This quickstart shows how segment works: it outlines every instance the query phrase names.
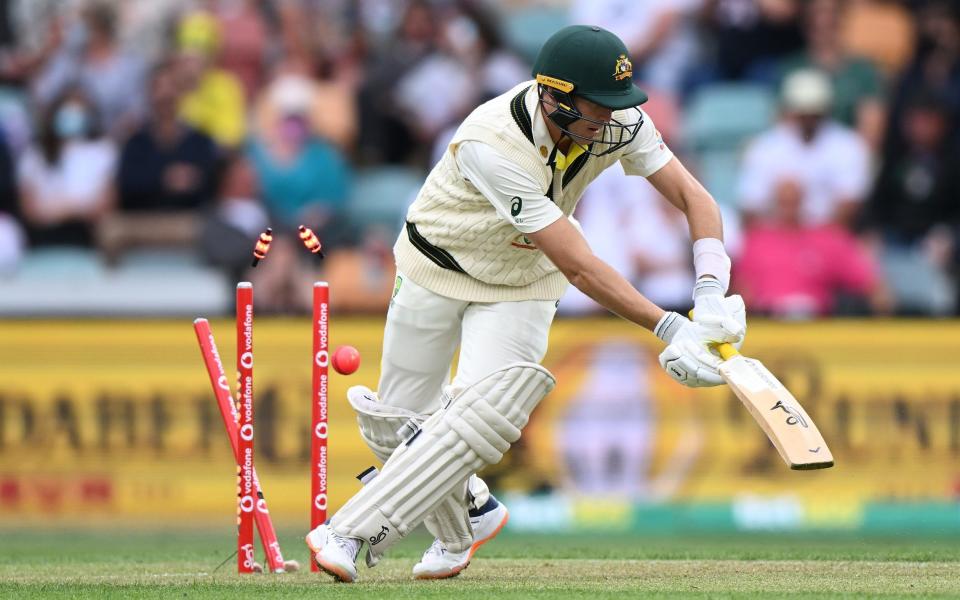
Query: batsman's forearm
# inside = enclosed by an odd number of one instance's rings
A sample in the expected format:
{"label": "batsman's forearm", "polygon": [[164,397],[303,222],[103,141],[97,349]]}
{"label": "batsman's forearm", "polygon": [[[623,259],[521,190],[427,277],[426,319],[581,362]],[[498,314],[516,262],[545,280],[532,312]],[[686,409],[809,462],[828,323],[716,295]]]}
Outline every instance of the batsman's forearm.
{"label": "batsman's forearm", "polygon": [[703,185],[675,158],[647,179],[664,198],[684,213],[687,219],[692,241],[707,238],[723,239],[722,219],[718,205]]}
{"label": "batsman's forearm", "polygon": [[570,283],[598,303],[615,314],[652,331],[663,315],[665,311],[642,295],[619,273],[599,258],[591,256],[580,269],[566,274]]}
{"label": "batsman's forearm", "polygon": [[702,194],[692,194],[693,198],[687,200],[685,213],[687,218],[691,239],[693,241],[706,238],[713,238],[723,240],[722,218],[718,205],[704,189]]}

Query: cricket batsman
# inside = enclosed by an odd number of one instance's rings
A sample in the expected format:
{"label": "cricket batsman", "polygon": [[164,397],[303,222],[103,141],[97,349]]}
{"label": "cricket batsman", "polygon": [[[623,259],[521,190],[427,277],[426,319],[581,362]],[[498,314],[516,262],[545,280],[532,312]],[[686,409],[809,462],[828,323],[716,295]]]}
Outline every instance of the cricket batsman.
{"label": "cricket batsman", "polygon": [[[508,513],[475,472],[498,461],[519,437],[533,409],[554,386],[554,376],[538,363],[546,353],[549,328],[567,284],[572,284],[616,315],[650,330],[666,344],[658,360],[670,377],[689,387],[720,385],[719,358],[711,346],[724,341],[740,345],[746,330],[744,305],[739,296],[726,297],[731,263],[724,249],[721,216],[715,201],[665,145],[649,116],[640,107],[648,97],[632,83],[632,64],[622,40],[603,28],[577,25],[561,29],[544,44],[533,66],[533,78],[478,107],[465,119],[409,209],[405,226],[394,247],[398,276],[385,327],[381,378],[378,393],[357,385],[347,395],[357,415],[361,435],[384,467],[325,524],[310,532],[306,539],[320,568],[343,582],[357,579],[356,561],[362,546],[367,545],[366,564],[374,567],[386,550],[423,522],[436,539],[412,570],[416,578],[448,578],[464,569],[479,546],[493,538],[507,522]],[[571,215],[589,182],[617,162],[628,176],[643,176],[688,218],[697,280],[693,288],[694,320],[659,308],[592,252]],[[461,351],[456,375],[449,383],[451,364],[458,345]]]}

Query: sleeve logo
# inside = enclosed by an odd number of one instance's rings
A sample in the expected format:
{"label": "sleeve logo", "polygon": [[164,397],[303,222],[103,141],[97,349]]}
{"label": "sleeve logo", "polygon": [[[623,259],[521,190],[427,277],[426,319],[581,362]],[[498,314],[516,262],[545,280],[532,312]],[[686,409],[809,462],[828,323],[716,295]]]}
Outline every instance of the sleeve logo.
{"label": "sleeve logo", "polygon": [[522,199],[518,197],[513,197],[512,199],[511,212],[511,216],[515,217],[519,215],[522,209]]}

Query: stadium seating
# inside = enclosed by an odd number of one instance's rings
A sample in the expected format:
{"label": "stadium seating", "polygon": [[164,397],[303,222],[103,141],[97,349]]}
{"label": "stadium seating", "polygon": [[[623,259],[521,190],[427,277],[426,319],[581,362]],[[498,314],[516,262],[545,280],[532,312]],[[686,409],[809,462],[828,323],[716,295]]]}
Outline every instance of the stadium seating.
{"label": "stadium seating", "polygon": [[27,254],[15,275],[2,281],[3,292],[0,296],[0,315],[41,317],[65,315],[118,316],[139,316],[190,315],[225,312],[231,301],[230,289],[225,276],[220,271],[199,265],[195,257],[168,252],[141,252],[125,257],[118,269],[107,268],[95,252],[71,248],[33,251]]}
{"label": "stadium seating", "polygon": [[424,179],[424,174],[418,170],[403,167],[390,166],[366,169],[357,173],[349,202],[346,208],[348,219],[359,228],[380,225],[397,230],[402,224],[406,209],[412,202]]}
{"label": "stadium seating", "polygon": [[713,149],[737,150],[746,140],[768,128],[774,121],[776,113],[776,97],[767,87],[753,84],[728,84],[708,85],[697,92],[687,110],[684,125],[684,133],[688,145],[694,150]]}
{"label": "stadium seating", "polygon": [[556,7],[532,6],[533,7],[512,10],[503,15],[503,32],[506,39],[507,45],[519,53],[523,59],[532,63],[544,42],[555,32],[568,24],[568,16],[566,8]]}
{"label": "stadium seating", "polygon": [[728,84],[711,85],[701,89],[691,101],[683,123],[684,137],[687,147],[695,158],[693,166],[701,180],[721,205],[733,207],[736,201],[736,185],[741,152],[749,139],[771,126],[776,116],[776,100],[774,94],[765,87],[753,84]]}

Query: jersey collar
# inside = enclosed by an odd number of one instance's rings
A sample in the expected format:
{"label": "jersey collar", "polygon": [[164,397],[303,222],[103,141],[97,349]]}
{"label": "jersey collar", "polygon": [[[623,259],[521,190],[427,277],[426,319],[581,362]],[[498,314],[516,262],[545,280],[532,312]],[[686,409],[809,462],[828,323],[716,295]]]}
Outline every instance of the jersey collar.
{"label": "jersey collar", "polygon": [[556,146],[551,137],[543,116],[539,101],[537,86],[533,84],[527,91],[525,97],[525,103],[531,116],[532,134],[532,140],[541,158],[546,165],[551,163],[556,151]]}
{"label": "jersey collar", "polygon": [[511,102],[511,114],[525,136],[535,147],[545,165],[563,171],[575,164],[575,160],[581,157],[584,153],[584,149],[578,144],[572,144],[567,156],[560,154],[550,135],[539,101],[538,89],[536,85],[530,85],[514,97]]}

